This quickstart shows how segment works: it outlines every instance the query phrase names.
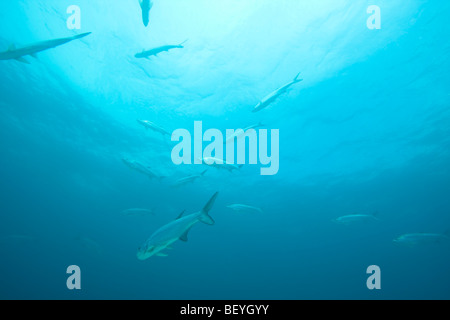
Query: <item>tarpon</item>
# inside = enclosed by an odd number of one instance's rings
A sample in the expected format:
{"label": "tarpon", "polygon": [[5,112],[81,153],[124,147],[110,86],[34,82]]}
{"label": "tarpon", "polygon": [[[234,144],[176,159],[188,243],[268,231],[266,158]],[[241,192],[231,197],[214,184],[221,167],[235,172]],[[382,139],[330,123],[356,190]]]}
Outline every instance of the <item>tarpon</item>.
{"label": "tarpon", "polygon": [[123,214],[129,216],[142,216],[151,215],[155,215],[155,214],[154,210],[145,209],[139,208],[130,208],[132,209],[127,209],[123,211]]}
{"label": "tarpon", "polygon": [[361,222],[378,221],[377,214],[379,213],[374,213],[369,215],[357,214],[342,216],[335,219],[332,221],[339,224],[348,225],[355,223]]}
{"label": "tarpon", "polygon": [[241,212],[254,212],[256,211],[261,213],[263,212],[261,208],[246,205],[240,204],[233,204],[226,207],[236,211]]}
{"label": "tarpon", "polygon": [[151,179],[155,179],[154,178],[158,179],[162,179],[165,177],[160,176],[155,173],[148,167],[134,160],[122,159],[123,162],[130,168],[146,175]]}
{"label": "tarpon", "polygon": [[288,88],[289,88],[293,85],[302,81],[303,81],[303,79],[299,79],[300,73],[294,78],[294,80],[293,81],[287,84],[273,92],[266,97],[258,103],[255,107],[252,112],[254,113],[262,110],[269,106],[272,103],[280,96],[286,92]]}
{"label": "tarpon", "polygon": [[139,0],[140,5],[142,12],[142,17],[145,27],[147,27],[149,23],[149,14],[153,4],[151,0]]}
{"label": "tarpon", "polygon": [[74,40],[82,38],[90,34],[90,33],[85,33],[71,37],[51,40],[41,42],[21,48],[16,48],[15,45],[11,45],[7,51],[0,53],[0,60],[10,60],[14,59],[23,63],[29,64],[29,62],[23,57],[28,55],[36,58],[36,53],[60,46]]}
{"label": "tarpon", "polygon": [[209,216],[209,211],[211,210],[218,195],[218,192],[216,192],[201,211],[185,216],[182,214],[175,220],[159,229],[146,241],[138,248],[137,257],[140,260],[145,260],[155,255],[158,256],[167,256],[167,254],[162,253],[163,249],[170,248],[170,245],[179,240],[188,241],[188,234],[192,227],[199,222],[209,225],[214,225],[215,223],[213,219]]}
{"label": "tarpon", "polygon": [[154,131],[163,134],[161,135],[166,135],[171,136],[171,133],[170,133],[164,129],[152,122],[147,120],[137,120],[138,123],[142,125],[147,129],[150,129]]}
{"label": "tarpon", "polygon": [[155,48],[148,50],[144,50],[140,53],[135,54],[135,57],[138,58],[144,58],[149,59],[150,56],[157,56],[159,53],[167,51],[167,52],[173,49],[178,48],[184,48],[183,44],[187,41],[187,40],[182,43],[178,45],[167,45]]}
{"label": "tarpon", "polygon": [[439,242],[450,240],[450,233],[446,232],[445,234],[425,233],[419,233],[405,234],[400,236],[393,240],[395,244],[407,246],[412,247],[419,245],[424,245],[428,244],[441,243]]}
{"label": "tarpon", "polygon": [[224,143],[225,144],[227,144],[233,141],[234,141],[234,139],[238,140],[243,137],[248,130],[257,128],[264,127],[264,124],[261,122],[257,123],[259,124],[252,125],[244,129],[239,129],[234,132],[234,134],[229,136]]}
{"label": "tarpon", "polygon": [[224,160],[212,157],[206,157],[201,160],[207,165],[219,169],[223,169],[233,172],[233,170],[238,170],[243,167],[243,165],[239,165],[231,164],[228,163]]}
{"label": "tarpon", "polygon": [[205,170],[201,173],[196,175],[192,175],[176,180],[172,185],[172,187],[179,187],[185,185],[189,183],[193,183],[196,180],[204,176],[204,174],[209,170]]}

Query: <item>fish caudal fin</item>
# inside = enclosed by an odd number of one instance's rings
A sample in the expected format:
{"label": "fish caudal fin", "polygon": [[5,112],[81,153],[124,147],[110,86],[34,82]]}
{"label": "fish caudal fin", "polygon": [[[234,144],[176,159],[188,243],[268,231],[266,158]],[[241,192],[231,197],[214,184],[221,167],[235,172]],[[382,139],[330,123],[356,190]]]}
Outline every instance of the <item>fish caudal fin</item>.
{"label": "fish caudal fin", "polygon": [[219,193],[217,192],[216,192],[201,211],[201,215],[199,216],[199,220],[204,223],[209,225],[213,225],[216,223],[215,222],[210,215],[209,217],[209,212],[212,208]]}
{"label": "fish caudal fin", "polygon": [[299,77],[301,73],[301,72],[297,74],[293,81],[294,82],[299,82],[303,81],[303,79],[299,79]]}

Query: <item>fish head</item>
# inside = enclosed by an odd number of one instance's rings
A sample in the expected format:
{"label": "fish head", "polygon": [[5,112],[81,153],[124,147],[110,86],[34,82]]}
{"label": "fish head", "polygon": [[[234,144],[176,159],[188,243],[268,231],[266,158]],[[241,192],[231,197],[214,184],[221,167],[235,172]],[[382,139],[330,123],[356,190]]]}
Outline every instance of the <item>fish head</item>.
{"label": "fish head", "polygon": [[157,247],[152,245],[145,244],[140,247],[139,248],[137,254],[137,258],[142,261],[145,260],[149,259],[150,257],[154,255],[158,252]]}
{"label": "fish head", "polygon": [[262,106],[262,102],[259,102],[254,108],[252,112],[254,113],[258,111],[259,111]]}
{"label": "fish head", "polygon": [[399,236],[392,240],[394,244],[394,245],[399,246],[410,246],[414,244],[413,242],[409,241],[408,241],[407,237],[403,236]]}

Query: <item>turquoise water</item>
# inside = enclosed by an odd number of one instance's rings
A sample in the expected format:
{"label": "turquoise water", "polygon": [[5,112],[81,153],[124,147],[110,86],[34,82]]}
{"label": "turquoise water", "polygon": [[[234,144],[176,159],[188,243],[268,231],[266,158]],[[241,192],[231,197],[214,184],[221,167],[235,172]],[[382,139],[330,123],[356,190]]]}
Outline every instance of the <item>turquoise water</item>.
{"label": "turquoise water", "polygon": [[[397,246],[393,240],[406,233],[446,233],[450,228],[450,124],[449,25],[450,3],[443,1],[373,1],[233,0],[153,1],[148,28],[144,26],[138,1],[20,0],[0,3],[0,51],[6,51],[13,42],[18,48],[41,41],[92,32],[89,36],[37,54],[37,58],[25,57],[29,64],[13,60],[0,61],[0,299],[450,299],[450,239],[414,246]],[[149,120],[170,132],[182,128],[193,131],[195,121],[203,121],[203,128],[237,129],[263,122],[267,128],[280,130],[279,172],[274,176],[260,176],[260,165],[246,165],[232,173],[203,165],[173,165],[170,151],[176,145],[166,136],[141,126],[135,119]],[[153,257],[144,261],[137,260],[137,250],[156,230],[174,220],[184,209],[189,214],[200,210],[217,190],[220,194],[210,214],[217,223],[213,226],[198,223],[189,234],[189,242],[176,241],[166,257]],[[300,71],[303,82],[294,85],[274,103],[258,113],[251,112],[260,100],[293,79]],[[68,291],[66,268],[72,264],[81,267],[81,291]],[[347,225],[332,222],[343,215],[377,213],[377,220]],[[136,59],[134,54],[156,47],[185,42],[183,46],[147,59]],[[123,157],[144,163],[164,179],[153,179],[124,165]],[[381,290],[368,290],[366,268],[377,264],[381,270]],[[67,7],[76,4],[81,10],[81,30],[67,29]],[[381,30],[367,28],[367,7],[375,4],[381,8]],[[175,180],[207,170],[206,174],[189,185],[173,188]],[[262,211],[235,212],[226,206],[240,203],[257,207]],[[126,215],[124,209],[147,208],[152,214]]]}

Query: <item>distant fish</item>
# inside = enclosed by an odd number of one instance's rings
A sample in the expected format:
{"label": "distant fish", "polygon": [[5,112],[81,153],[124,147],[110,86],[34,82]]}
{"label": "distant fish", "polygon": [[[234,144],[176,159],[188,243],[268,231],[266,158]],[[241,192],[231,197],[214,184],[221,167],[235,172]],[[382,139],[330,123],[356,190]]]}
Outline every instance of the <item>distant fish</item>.
{"label": "distant fish", "polygon": [[155,214],[154,210],[145,209],[139,208],[130,208],[132,209],[127,209],[123,211],[123,214],[127,216],[140,216],[155,215]]}
{"label": "distant fish", "polygon": [[294,80],[293,81],[285,85],[267,96],[256,105],[252,112],[254,113],[262,110],[269,106],[272,103],[280,96],[286,92],[288,88],[289,88],[293,85],[302,81],[303,81],[303,79],[299,79],[300,73],[294,78]]}
{"label": "distant fish", "polygon": [[23,57],[28,55],[36,58],[36,53],[60,46],[74,40],[82,38],[87,36],[92,33],[88,32],[90,33],[85,33],[78,35],[66,38],[55,39],[41,42],[21,48],[16,48],[15,45],[11,45],[7,51],[0,53],[0,60],[11,60],[13,59],[23,63],[29,64],[29,62]]}
{"label": "distant fish", "polygon": [[168,256],[164,253],[162,251],[170,248],[171,244],[179,240],[188,241],[188,234],[192,227],[199,222],[211,225],[215,224],[214,220],[209,215],[209,211],[211,210],[218,195],[218,191],[212,197],[201,211],[190,215],[184,216],[184,212],[175,220],[159,229],[147,240],[138,248],[137,257],[140,260],[145,260],[153,256]]}
{"label": "distant fish", "polygon": [[242,165],[236,165],[227,163],[225,160],[220,159],[212,157],[206,157],[201,160],[207,165],[218,169],[223,169],[227,170],[232,173],[234,170],[238,170],[242,168],[244,166]]}
{"label": "distant fish", "polygon": [[177,180],[170,186],[175,187],[180,187],[185,185],[191,183],[195,182],[196,180],[204,176],[205,174],[208,170],[204,170],[202,173],[195,175],[191,175]]}
{"label": "distant fish", "polygon": [[149,17],[150,11],[153,5],[153,4],[151,0],[139,0],[140,5],[142,12],[142,16],[143,22],[145,27],[147,27],[149,23]]}
{"label": "distant fish", "polygon": [[252,125],[244,129],[240,130],[236,130],[234,134],[229,136],[224,143],[225,144],[227,144],[235,140],[235,139],[238,140],[243,137],[247,130],[254,129],[261,127],[264,127],[264,124],[261,122],[257,123],[259,124]]}
{"label": "distant fish", "polygon": [[260,213],[264,212],[260,208],[246,205],[240,204],[234,204],[227,206],[227,207],[235,211],[242,212],[255,212],[255,211]]}
{"label": "distant fish", "polygon": [[150,129],[163,135],[166,135],[171,136],[171,133],[170,133],[164,129],[152,122],[147,120],[138,120],[136,121],[147,129]]}
{"label": "distant fish", "polygon": [[148,167],[134,160],[122,159],[123,162],[130,168],[141,173],[146,175],[151,179],[158,179],[160,180],[164,178],[163,176],[160,176],[155,173]]}
{"label": "distant fish", "polygon": [[355,223],[365,222],[376,221],[380,221],[377,217],[378,213],[376,213],[369,215],[357,214],[342,216],[335,219],[333,221],[339,224],[348,225]]}
{"label": "distant fish", "polygon": [[137,58],[142,58],[149,59],[150,56],[156,56],[160,53],[165,52],[167,52],[173,49],[180,48],[180,49],[185,47],[183,45],[187,40],[182,43],[178,45],[167,45],[155,48],[148,50],[144,50],[140,53],[138,53],[134,56]]}
{"label": "distant fish", "polygon": [[450,240],[450,232],[446,232],[445,234],[425,233],[419,233],[405,234],[400,236],[393,240],[395,244],[413,247],[421,245],[425,245],[439,243],[443,241],[447,241]]}

